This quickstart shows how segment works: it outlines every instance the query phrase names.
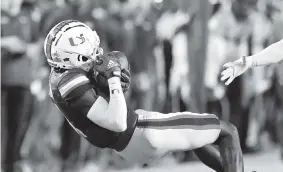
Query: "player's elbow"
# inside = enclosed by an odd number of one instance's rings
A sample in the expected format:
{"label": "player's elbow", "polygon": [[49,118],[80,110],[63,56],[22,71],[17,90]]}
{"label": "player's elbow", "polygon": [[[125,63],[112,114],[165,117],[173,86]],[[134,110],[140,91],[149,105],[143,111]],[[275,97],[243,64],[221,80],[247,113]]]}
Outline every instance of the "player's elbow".
{"label": "player's elbow", "polygon": [[113,125],[113,130],[116,132],[124,132],[127,128],[127,123],[123,121],[117,120],[115,122],[114,120],[112,127]]}
{"label": "player's elbow", "polygon": [[114,121],[114,124],[117,132],[124,132],[127,128],[127,109],[125,106],[121,112],[120,110],[120,115],[117,115]]}
{"label": "player's elbow", "polygon": [[123,121],[119,120],[111,119],[107,118],[109,119],[103,119],[95,122],[99,124],[99,126],[100,126],[111,131],[116,132],[124,132],[127,128],[127,123]]}

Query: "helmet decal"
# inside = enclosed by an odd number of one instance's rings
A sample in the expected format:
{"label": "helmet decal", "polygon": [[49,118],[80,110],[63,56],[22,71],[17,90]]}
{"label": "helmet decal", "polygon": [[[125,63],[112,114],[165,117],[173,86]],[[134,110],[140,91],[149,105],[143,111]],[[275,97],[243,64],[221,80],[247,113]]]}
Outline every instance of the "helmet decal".
{"label": "helmet decal", "polygon": [[83,34],[78,35],[80,36],[73,37],[75,38],[77,38],[75,40],[79,40],[80,41],[76,41],[76,44],[74,40],[72,36],[70,39],[69,37],[69,41],[71,46],[76,46],[84,43],[86,40]]}
{"label": "helmet decal", "polygon": [[[56,36],[62,29],[62,28],[70,23],[75,22],[80,22],[76,20],[66,20],[64,21],[63,21],[54,26],[54,28],[49,32],[47,37],[46,40],[45,47],[46,45],[45,49],[45,53],[48,59],[52,59],[51,56],[51,46],[53,42],[54,41],[55,41]],[[58,42],[60,38],[56,41]]]}

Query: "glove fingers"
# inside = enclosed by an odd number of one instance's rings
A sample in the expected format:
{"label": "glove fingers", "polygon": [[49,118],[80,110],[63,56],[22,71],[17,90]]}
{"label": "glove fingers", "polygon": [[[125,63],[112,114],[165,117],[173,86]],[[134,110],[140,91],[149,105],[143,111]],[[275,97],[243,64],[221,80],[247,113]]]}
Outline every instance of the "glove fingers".
{"label": "glove fingers", "polygon": [[124,73],[129,76],[130,76],[130,71],[128,69],[124,69],[123,68],[122,73]]}
{"label": "glove fingers", "polygon": [[232,66],[234,64],[231,62],[229,62],[223,65],[224,68],[228,68]]}
{"label": "glove fingers", "polygon": [[123,81],[124,82],[129,82],[130,81],[130,77],[123,72],[121,73],[121,77]]}
{"label": "glove fingers", "polygon": [[229,78],[225,84],[225,85],[229,85],[234,79],[233,75],[232,77]]}
{"label": "glove fingers", "polygon": [[228,74],[225,74],[227,75],[223,75],[221,78],[221,81],[223,81],[232,76]]}
{"label": "glove fingers", "polygon": [[122,82],[121,83],[121,87],[125,88],[127,85],[126,83]]}
{"label": "glove fingers", "polygon": [[111,56],[107,55],[102,55],[98,57],[95,63],[95,65],[94,69],[107,78],[109,78],[115,76],[121,76],[121,69],[120,65],[117,60],[117,59]]}
{"label": "glove fingers", "polygon": [[232,68],[228,68],[220,73],[222,74],[220,75],[225,75],[232,74],[233,73],[233,69]]}
{"label": "glove fingers", "polygon": [[124,82],[121,82],[121,86],[122,88],[124,93],[126,93],[127,92],[129,88],[129,84]]}

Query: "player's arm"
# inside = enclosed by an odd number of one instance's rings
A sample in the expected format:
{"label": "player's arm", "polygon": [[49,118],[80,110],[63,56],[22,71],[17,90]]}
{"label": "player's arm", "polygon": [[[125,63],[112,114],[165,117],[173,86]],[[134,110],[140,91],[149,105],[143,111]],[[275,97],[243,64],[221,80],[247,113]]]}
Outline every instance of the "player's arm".
{"label": "player's arm", "polygon": [[[106,101],[103,97],[99,97],[90,109],[87,114],[87,117],[100,126],[116,132],[122,132],[126,130],[127,126],[127,107],[124,95],[121,86],[120,78],[118,77],[112,77],[108,79],[108,80],[110,96],[109,102]],[[99,114],[103,114],[104,115],[99,115]]]}
{"label": "player's arm", "polygon": [[[97,72],[108,81],[109,93],[109,99],[110,99],[107,107],[107,111],[105,112],[105,116],[96,116],[95,110],[95,108],[93,112],[89,112],[89,115],[94,115],[97,121],[98,122],[102,124],[100,125],[110,125],[118,132],[122,132],[126,130],[127,128],[127,108],[125,99],[121,84],[121,65],[118,61],[118,57],[122,57],[125,55],[121,52],[114,52],[110,53],[105,53],[107,54],[97,56],[94,65],[94,70]],[[104,83],[98,83],[96,84],[100,85]],[[101,107],[106,107],[106,105],[105,105]],[[106,99],[108,98],[107,96]]]}
{"label": "player's arm", "polygon": [[116,77],[112,77],[108,79],[110,95],[109,103],[102,97],[97,94],[89,80],[83,73],[78,73],[80,74],[70,72],[63,78],[68,78],[60,82],[59,89],[61,95],[68,104],[71,109],[79,115],[87,116],[91,121],[103,128],[113,131],[118,132],[122,132],[126,130],[127,126],[126,120],[127,114],[127,109],[125,100],[120,83],[120,78]]}
{"label": "player's arm", "polygon": [[247,64],[251,67],[263,66],[266,65],[278,63],[283,60],[283,38],[282,40],[277,42],[273,44],[272,44],[263,50],[258,53],[251,56],[247,57]]}
{"label": "player's arm", "polygon": [[231,62],[224,64],[224,66],[225,70],[220,74],[222,75],[221,80],[223,81],[227,79],[226,83],[224,84],[228,85],[238,76],[242,74],[247,70],[250,68],[259,66],[263,66],[271,64],[277,63],[283,60],[283,40],[280,41],[271,45],[260,52],[251,56],[247,57],[243,57],[233,62]]}

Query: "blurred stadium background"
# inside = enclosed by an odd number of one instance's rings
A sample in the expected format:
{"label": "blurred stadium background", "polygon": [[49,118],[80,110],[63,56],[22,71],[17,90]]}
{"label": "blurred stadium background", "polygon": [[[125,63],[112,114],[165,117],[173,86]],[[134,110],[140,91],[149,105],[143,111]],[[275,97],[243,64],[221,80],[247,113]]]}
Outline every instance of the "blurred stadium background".
{"label": "blurred stadium background", "polygon": [[192,171],[207,172],[212,171],[199,162],[191,152],[174,152],[151,164],[142,164],[132,167],[114,154],[109,150],[98,150],[80,137],[72,130],[48,98],[48,75],[49,71],[43,51],[43,41],[49,30],[56,24],[63,20],[70,19],[76,19],[86,23],[98,32],[105,52],[115,50],[123,51],[128,56],[132,69],[132,85],[131,90],[127,97],[128,105],[134,109],[138,108],[164,112],[189,111],[214,113],[224,120],[232,122],[239,130],[242,148],[245,155],[245,167],[248,172],[256,171],[261,172],[283,172],[283,64],[254,69],[234,81],[230,86],[226,87],[220,82],[219,77],[223,64],[236,59],[243,55],[250,55],[259,51],[270,44],[283,38],[283,0],[1,0],[1,160],[2,172],[71,172],[120,171],[130,172],[151,171],[157,172],[162,171]]}

